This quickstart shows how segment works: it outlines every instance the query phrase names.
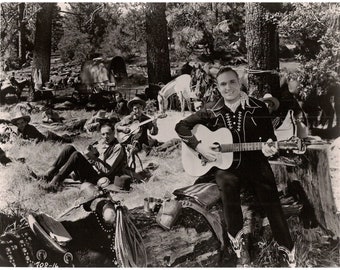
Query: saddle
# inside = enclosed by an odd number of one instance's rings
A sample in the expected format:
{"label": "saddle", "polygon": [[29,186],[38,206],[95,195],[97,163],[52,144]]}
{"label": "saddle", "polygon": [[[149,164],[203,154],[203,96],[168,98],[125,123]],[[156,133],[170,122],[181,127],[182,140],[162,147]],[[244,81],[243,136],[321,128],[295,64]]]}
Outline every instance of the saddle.
{"label": "saddle", "polygon": [[55,252],[64,254],[67,252],[66,245],[73,239],[70,235],[62,224],[62,223],[47,215],[43,213],[39,214],[28,214],[27,219],[29,226],[38,239],[44,243],[48,247]]}
{"label": "saddle", "polygon": [[181,188],[174,191],[173,193],[177,198],[181,199],[185,198],[189,198],[193,200],[198,204],[206,209],[210,209],[211,207],[217,203],[220,198],[220,192],[217,185],[214,183],[200,183],[202,184],[197,184]]}
{"label": "saddle", "polygon": [[219,216],[215,215],[208,210],[220,200],[220,193],[218,187],[215,183],[202,183],[198,184],[189,186],[175,190],[173,193],[179,200],[181,208],[190,208],[199,213],[203,215],[210,225],[216,236],[221,244],[221,248],[225,247],[224,246],[223,230],[222,223]]}

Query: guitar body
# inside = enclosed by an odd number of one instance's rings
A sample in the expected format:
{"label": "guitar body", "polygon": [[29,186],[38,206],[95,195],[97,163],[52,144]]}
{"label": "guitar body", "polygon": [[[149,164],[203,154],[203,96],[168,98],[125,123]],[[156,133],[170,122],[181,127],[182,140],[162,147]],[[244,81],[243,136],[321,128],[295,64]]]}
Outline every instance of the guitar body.
{"label": "guitar body", "polygon": [[126,133],[119,131],[116,132],[116,137],[119,143],[123,143],[129,140],[129,138],[133,135],[137,134],[139,132],[140,128],[140,122],[138,121],[133,121],[132,123],[126,126],[127,127],[131,130],[129,133]]}
{"label": "guitar body", "polygon": [[126,133],[116,130],[116,137],[119,143],[124,143],[133,135],[137,134],[140,130],[141,126],[142,126],[159,118],[164,118],[168,116],[165,114],[160,114],[160,115],[150,118],[142,122],[141,122],[138,120],[136,120],[129,124],[124,127],[128,127],[130,129],[130,133]]}
{"label": "guitar body", "polygon": [[[233,163],[235,153],[231,152],[223,153],[218,152],[218,157],[216,161],[212,162],[207,162],[205,163],[202,159],[200,154],[188,146],[184,143],[182,143],[182,162],[184,170],[190,175],[197,177],[201,176],[207,173],[211,168],[216,167],[223,170],[227,169],[231,167]],[[202,125],[196,125],[192,130],[192,132],[199,141],[204,144],[209,145],[217,142],[220,144],[233,144],[233,135],[229,129],[225,128],[221,128],[215,131],[210,130],[206,127]]]}

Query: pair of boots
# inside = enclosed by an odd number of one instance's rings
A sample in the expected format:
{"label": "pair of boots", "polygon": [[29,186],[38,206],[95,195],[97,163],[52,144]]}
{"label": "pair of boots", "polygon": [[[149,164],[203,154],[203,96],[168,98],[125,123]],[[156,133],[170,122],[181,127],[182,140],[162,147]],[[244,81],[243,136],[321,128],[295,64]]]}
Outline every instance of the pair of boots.
{"label": "pair of boots", "polygon": [[43,189],[49,192],[55,192],[59,191],[60,187],[60,185],[64,179],[58,174],[59,170],[55,167],[53,166],[46,172],[47,173],[39,178],[45,182],[45,183],[42,184],[42,182],[40,185]]}
{"label": "pair of boots", "polygon": [[[251,265],[251,261],[249,251],[249,234],[244,233],[244,228],[239,231],[235,237],[233,237],[228,231],[228,235],[232,248],[237,256],[237,260],[236,267],[250,267]],[[291,251],[287,248],[283,246],[281,246],[277,244],[277,249],[281,252],[282,256],[282,261],[284,262],[285,266],[291,268],[295,268],[296,266],[295,251],[295,245]]]}

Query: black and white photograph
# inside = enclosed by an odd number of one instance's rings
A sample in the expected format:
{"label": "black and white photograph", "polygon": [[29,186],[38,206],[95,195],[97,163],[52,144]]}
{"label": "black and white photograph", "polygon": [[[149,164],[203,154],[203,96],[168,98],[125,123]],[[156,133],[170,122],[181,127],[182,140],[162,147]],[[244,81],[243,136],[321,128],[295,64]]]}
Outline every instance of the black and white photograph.
{"label": "black and white photograph", "polygon": [[152,267],[163,268],[167,267],[326,268],[340,268],[340,2],[98,2],[0,2],[0,267]]}

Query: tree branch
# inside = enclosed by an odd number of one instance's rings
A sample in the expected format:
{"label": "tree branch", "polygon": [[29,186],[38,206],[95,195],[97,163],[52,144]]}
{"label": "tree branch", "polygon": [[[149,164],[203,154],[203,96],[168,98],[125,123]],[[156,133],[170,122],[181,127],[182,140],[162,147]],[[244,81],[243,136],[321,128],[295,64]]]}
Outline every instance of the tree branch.
{"label": "tree branch", "polygon": [[90,18],[89,20],[85,22],[85,25],[89,24],[93,22],[93,19],[95,15],[99,10],[103,9],[105,5],[103,4],[102,4],[91,13]]}

